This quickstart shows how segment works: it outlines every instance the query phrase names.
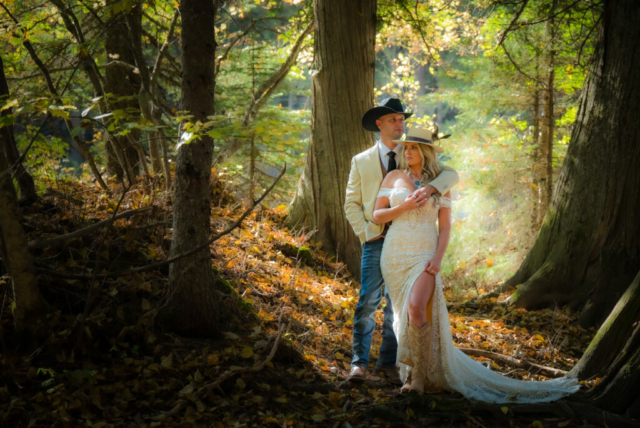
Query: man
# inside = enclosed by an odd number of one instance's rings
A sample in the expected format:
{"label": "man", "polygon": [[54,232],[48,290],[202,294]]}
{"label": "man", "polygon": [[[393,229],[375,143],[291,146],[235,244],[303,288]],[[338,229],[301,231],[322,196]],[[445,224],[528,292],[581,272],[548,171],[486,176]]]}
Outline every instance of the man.
{"label": "man", "polygon": [[[397,168],[402,147],[392,141],[401,138],[405,130],[405,119],[411,116],[411,112],[405,112],[402,102],[396,98],[389,98],[382,101],[380,105],[367,111],[362,118],[362,125],[366,131],[380,132],[380,138],[373,147],[353,157],[346,193],[345,211],[347,219],[363,244],[361,267],[361,287],[358,304],[354,313],[353,330],[353,357],[349,379],[356,382],[366,380],[372,333],[375,326],[374,315],[381,301],[383,280],[380,268],[380,256],[384,240],[385,226],[373,223],[372,215],[379,188],[384,177],[388,172]],[[393,309],[388,293],[385,292],[386,304],[384,311],[382,342],[375,370],[383,373],[392,384],[402,385],[396,366],[397,342],[392,328],[393,320]],[[443,171],[429,184],[415,191],[410,197],[414,197],[420,202],[428,198],[435,193],[445,194],[458,182],[458,175],[452,168],[444,167]]]}

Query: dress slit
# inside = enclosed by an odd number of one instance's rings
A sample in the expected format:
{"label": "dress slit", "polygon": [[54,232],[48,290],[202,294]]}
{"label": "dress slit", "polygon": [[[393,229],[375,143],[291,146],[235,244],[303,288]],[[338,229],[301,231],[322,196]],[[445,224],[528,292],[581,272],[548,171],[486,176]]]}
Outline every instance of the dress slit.
{"label": "dress slit", "polygon": [[[408,303],[414,286],[425,265],[435,254],[438,241],[437,220],[439,207],[451,207],[450,200],[443,197],[431,204],[427,204],[422,208],[403,213],[393,221],[386,235],[381,256],[381,269],[396,316],[392,325],[398,342],[397,360],[402,380],[406,380],[410,369],[417,364],[425,364],[427,380],[431,388],[458,391],[468,398],[490,403],[530,403],[554,401],[578,390],[580,386],[577,380],[567,377],[545,381],[522,381],[500,375],[464,354],[454,343],[440,275],[435,275],[435,286],[427,307],[427,321],[430,325],[429,351],[420,350],[417,355],[412,355],[408,340]],[[402,203],[410,192],[406,188],[396,189],[380,189],[388,197],[392,207]]]}

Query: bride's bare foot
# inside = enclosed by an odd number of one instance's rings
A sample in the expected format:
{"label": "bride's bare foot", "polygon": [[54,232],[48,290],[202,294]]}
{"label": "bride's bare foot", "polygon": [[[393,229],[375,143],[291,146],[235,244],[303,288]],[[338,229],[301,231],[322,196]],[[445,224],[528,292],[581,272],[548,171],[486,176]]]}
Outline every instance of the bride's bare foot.
{"label": "bride's bare foot", "polygon": [[400,392],[402,393],[406,393],[410,391],[411,389],[411,372],[409,372],[405,383],[401,388]]}

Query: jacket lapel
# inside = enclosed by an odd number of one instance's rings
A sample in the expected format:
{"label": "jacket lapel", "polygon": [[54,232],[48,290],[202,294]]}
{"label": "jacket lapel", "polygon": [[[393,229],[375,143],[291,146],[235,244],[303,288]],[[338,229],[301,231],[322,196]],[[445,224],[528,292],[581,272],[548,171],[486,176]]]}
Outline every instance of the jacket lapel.
{"label": "jacket lapel", "polygon": [[378,183],[382,182],[384,177],[382,169],[382,166],[379,153],[378,144],[376,143],[369,151],[368,158],[368,162],[369,166],[375,175]]}

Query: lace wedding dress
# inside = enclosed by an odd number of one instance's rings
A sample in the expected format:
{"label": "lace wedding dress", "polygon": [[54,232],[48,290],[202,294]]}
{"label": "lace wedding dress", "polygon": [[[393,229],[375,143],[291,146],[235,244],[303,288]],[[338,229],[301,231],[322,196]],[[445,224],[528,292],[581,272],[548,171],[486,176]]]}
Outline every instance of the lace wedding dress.
{"label": "lace wedding dress", "polygon": [[[426,317],[430,320],[430,334],[420,355],[412,355],[409,344],[408,305],[411,288],[427,263],[436,253],[438,237],[436,221],[440,207],[451,207],[450,198],[433,196],[423,207],[404,213],[393,221],[386,235],[381,256],[381,269],[393,306],[395,315],[393,327],[398,343],[397,361],[400,367],[401,377],[406,380],[409,370],[420,361],[427,357],[426,368],[427,388],[431,385],[438,389],[456,390],[468,398],[491,403],[517,402],[524,403],[553,401],[577,391],[579,386],[576,379],[562,378],[545,381],[522,381],[502,376],[464,354],[454,344],[440,275],[436,275],[436,284]],[[392,207],[401,204],[411,192],[404,188],[381,188],[377,197],[388,197]]]}

